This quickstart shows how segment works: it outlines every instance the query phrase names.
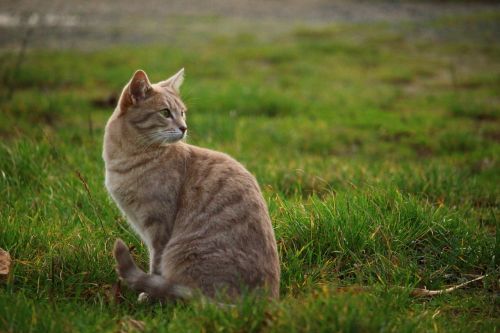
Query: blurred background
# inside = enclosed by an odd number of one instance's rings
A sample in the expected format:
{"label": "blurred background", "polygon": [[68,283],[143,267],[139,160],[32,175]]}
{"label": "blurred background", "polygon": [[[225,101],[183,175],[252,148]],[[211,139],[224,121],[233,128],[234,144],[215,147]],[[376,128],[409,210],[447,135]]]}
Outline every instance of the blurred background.
{"label": "blurred background", "polygon": [[17,48],[25,36],[27,30],[33,30],[30,34],[30,46],[61,48],[96,48],[128,43],[139,44],[180,42],[181,37],[188,35],[192,37],[207,38],[214,36],[231,36],[241,33],[256,34],[260,37],[270,39],[281,33],[292,30],[302,25],[318,27],[336,23],[389,23],[414,22],[422,31],[432,34],[431,28],[426,32],[425,25],[431,20],[448,16],[492,13],[499,10],[499,5],[492,1],[439,1],[379,0],[372,1],[320,0],[303,1],[297,0],[266,0],[246,1],[241,0],[229,1],[218,0],[198,1],[188,0],[154,1],[156,0],[138,1],[129,0],[119,1],[106,0],[102,1],[92,0],[86,1],[68,0],[37,1],[23,0],[15,1],[1,0],[0,27],[1,31],[0,42],[3,48]]}

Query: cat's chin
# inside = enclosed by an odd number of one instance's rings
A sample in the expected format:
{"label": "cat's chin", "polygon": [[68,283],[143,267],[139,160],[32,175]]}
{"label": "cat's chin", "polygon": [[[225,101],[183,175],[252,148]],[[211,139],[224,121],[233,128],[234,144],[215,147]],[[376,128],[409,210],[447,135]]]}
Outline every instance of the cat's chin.
{"label": "cat's chin", "polygon": [[186,137],[186,133],[177,133],[175,134],[171,134],[164,138],[163,139],[160,143],[160,146],[165,146],[176,143],[185,139]]}
{"label": "cat's chin", "polygon": [[172,144],[174,144],[180,141],[181,140],[177,140],[177,141],[168,142],[164,142],[159,145],[159,147],[166,147]]}
{"label": "cat's chin", "polygon": [[183,135],[178,138],[174,138],[167,140],[169,141],[164,141],[161,143],[160,144],[161,147],[163,147],[179,142],[184,140],[185,139],[185,135]]}

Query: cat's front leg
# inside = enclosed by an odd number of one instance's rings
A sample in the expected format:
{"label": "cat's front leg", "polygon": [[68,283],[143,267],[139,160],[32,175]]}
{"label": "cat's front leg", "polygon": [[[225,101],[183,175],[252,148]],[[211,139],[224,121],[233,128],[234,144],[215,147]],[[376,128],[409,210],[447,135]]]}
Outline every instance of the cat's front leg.
{"label": "cat's front leg", "polygon": [[161,252],[153,248],[149,250],[149,273],[152,274],[157,275],[161,275],[160,265],[161,259]]}

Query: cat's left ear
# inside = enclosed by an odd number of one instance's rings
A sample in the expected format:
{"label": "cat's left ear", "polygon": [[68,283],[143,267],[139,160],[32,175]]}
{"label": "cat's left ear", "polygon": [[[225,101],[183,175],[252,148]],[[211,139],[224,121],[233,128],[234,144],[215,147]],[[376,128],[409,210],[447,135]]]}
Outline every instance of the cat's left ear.
{"label": "cat's left ear", "polygon": [[182,84],[184,80],[184,68],[182,68],[174,75],[168,79],[164,81],[159,82],[159,85],[165,87],[169,87],[173,88],[178,94],[180,91],[180,87]]}

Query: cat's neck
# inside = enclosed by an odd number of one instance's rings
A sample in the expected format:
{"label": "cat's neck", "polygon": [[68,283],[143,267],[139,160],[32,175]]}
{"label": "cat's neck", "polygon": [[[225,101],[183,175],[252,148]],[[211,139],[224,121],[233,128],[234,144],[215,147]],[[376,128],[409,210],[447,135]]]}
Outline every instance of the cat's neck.
{"label": "cat's neck", "polygon": [[123,161],[131,160],[163,155],[175,155],[175,151],[182,149],[182,146],[186,144],[182,142],[173,143],[171,144],[143,146],[138,145],[128,140],[121,138],[117,138],[113,139],[105,140],[103,156],[105,161],[119,163]]}
{"label": "cat's neck", "polygon": [[170,159],[175,158],[177,154],[186,144],[182,142],[162,145],[156,145],[142,146],[130,139],[119,135],[115,135],[110,131],[106,131],[104,141],[103,158],[105,162],[106,168],[115,168],[141,160],[152,160],[162,157],[164,160],[166,156]]}

